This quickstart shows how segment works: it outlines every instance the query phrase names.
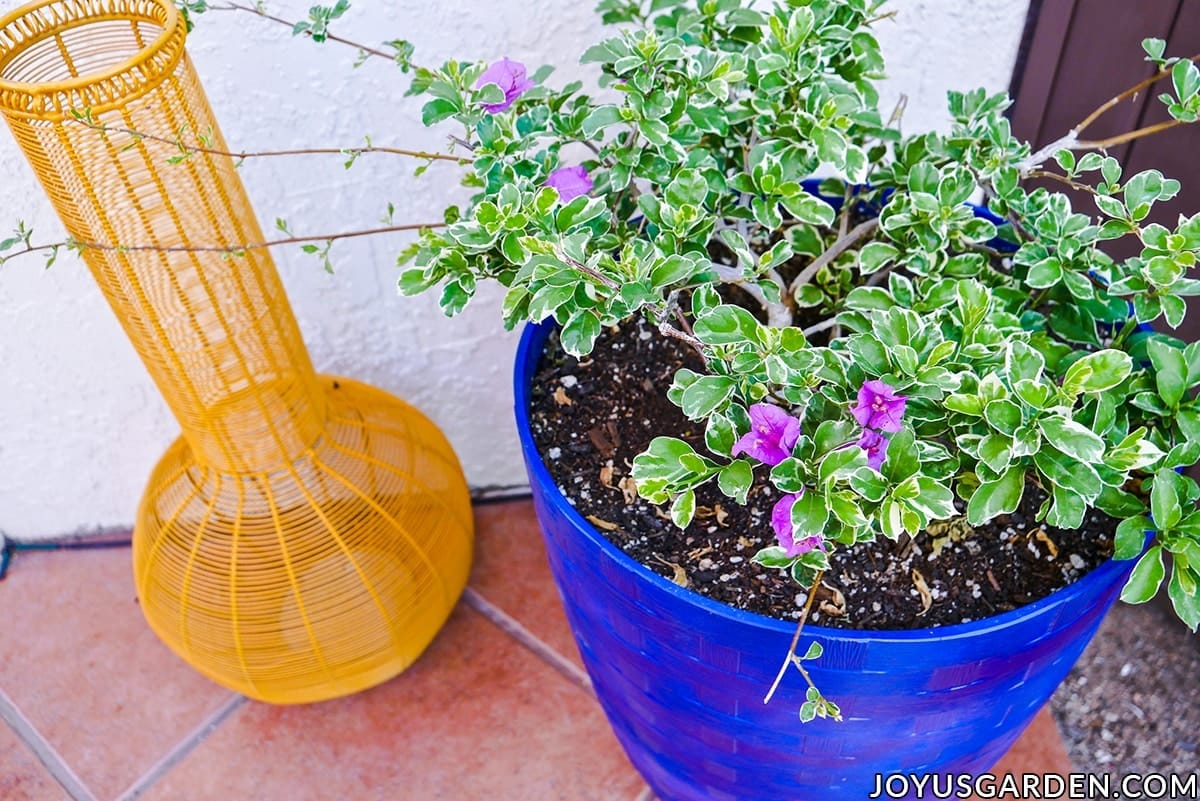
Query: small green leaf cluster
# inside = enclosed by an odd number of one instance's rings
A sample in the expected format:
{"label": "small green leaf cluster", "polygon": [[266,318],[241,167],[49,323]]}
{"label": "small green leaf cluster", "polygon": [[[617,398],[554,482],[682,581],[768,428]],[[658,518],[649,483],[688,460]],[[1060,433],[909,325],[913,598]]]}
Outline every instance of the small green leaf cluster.
{"label": "small green leaf cluster", "polygon": [[33,231],[22,221],[18,221],[17,225],[12,234],[12,235],[0,241],[0,253],[10,250],[18,245],[23,245],[27,248],[31,246],[30,242]]}
{"label": "small green leaf cluster", "polygon": [[308,20],[297,22],[293,28],[293,35],[308,35],[314,42],[321,43],[327,40],[329,23],[343,16],[350,7],[350,0],[337,0],[336,4],[330,7],[317,5],[310,8]]}
{"label": "small green leaf cluster", "polygon": [[185,23],[187,33],[191,33],[194,28],[194,24],[193,15],[197,15],[208,11],[208,4],[207,0],[176,0],[175,4],[181,15]]}
{"label": "small green leaf cluster", "polygon": [[[1116,558],[1131,559],[1141,555],[1121,596],[1122,600],[1131,603],[1144,603],[1156,595],[1167,573],[1163,555],[1170,554],[1170,578],[1168,582],[1168,595],[1179,617],[1194,631],[1200,626],[1200,516],[1195,508],[1200,496],[1200,488],[1192,479],[1165,468],[1157,472],[1151,480],[1150,495],[1152,518],[1143,515],[1126,519],[1117,530]],[[1149,530],[1155,530],[1155,543],[1143,553],[1146,535]]]}
{"label": "small green leaf cluster", "polygon": [[1155,64],[1161,72],[1170,72],[1172,93],[1164,93],[1158,96],[1173,119],[1185,123],[1196,122],[1200,114],[1200,69],[1193,60],[1174,57],[1164,57],[1166,41],[1156,38],[1143,39],[1142,45],[1147,55],[1146,60]]}

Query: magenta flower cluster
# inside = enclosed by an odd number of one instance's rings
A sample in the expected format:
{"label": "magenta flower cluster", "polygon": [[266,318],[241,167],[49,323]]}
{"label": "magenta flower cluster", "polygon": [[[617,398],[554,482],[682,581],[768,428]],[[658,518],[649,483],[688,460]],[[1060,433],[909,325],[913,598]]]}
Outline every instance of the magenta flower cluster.
{"label": "magenta flower cluster", "polygon": [[[751,422],[750,431],[736,442],[731,452],[734,457],[744,453],[767,465],[776,466],[789,457],[800,437],[800,421],[781,408],[767,403],[758,403],[748,409]],[[785,495],[777,501],[772,510],[771,521],[777,540],[789,556],[798,556],[823,545],[821,537],[807,537],[796,541],[791,520],[792,508],[803,492]]]}
{"label": "magenta flower cluster", "polygon": [[497,85],[504,94],[504,101],[494,104],[482,104],[482,108],[492,115],[508,110],[520,95],[534,87],[534,83],[528,79],[525,64],[505,58],[494,64],[480,76],[476,83],[477,89],[491,83]]}
{"label": "magenta flower cluster", "polygon": [[781,408],[767,403],[759,403],[748,408],[751,424],[750,431],[738,440],[731,451],[732,455],[746,454],[770,466],[776,466],[789,457],[799,438],[800,432],[800,421]]}
{"label": "magenta flower cluster", "polygon": [[[894,389],[879,379],[865,382],[859,392],[856,405],[851,410],[854,417],[864,429],[856,445],[866,451],[868,464],[872,469],[879,470],[884,462],[890,441],[885,434],[900,432],[908,398],[897,394]],[[748,455],[767,465],[776,466],[789,457],[800,437],[800,421],[782,409],[769,403],[758,403],[749,408],[751,429],[735,443],[730,455]],[[791,510],[804,493],[802,488],[798,493],[786,494],[777,501],[772,510],[771,521],[778,543],[789,557],[798,556],[824,546],[823,538],[815,535],[796,539]]]}
{"label": "magenta flower cluster", "polygon": [[865,382],[858,394],[857,403],[852,409],[853,417],[865,428],[857,445],[867,451],[869,467],[879,471],[884,461],[890,440],[883,434],[900,432],[907,403],[907,397],[898,395],[892,387],[878,379]]}
{"label": "magenta flower cluster", "polygon": [[551,172],[543,185],[556,189],[561,203],[568,203],[577,197],[589,194],[594,188],[594,184],[587,171],[583,166],[562,167]]}

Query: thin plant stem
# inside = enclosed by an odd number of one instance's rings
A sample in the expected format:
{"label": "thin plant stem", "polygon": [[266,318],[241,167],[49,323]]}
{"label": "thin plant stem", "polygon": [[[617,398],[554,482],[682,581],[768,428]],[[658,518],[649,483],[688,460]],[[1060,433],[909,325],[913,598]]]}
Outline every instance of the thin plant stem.
{"label": "thin plant stem", "polygon": [[843,204],[839,218],[839,226],[838,233],[839,239],[843,238],[847,235],[849,227],[850,213],[852,207],[851,203],[852,197],[851,187],[847,185],[844,192]]}
{"label": "thin plant stem", "polygon": [[[824,573],[823,569],[817,572],[815,576],[805,604],[804,609],[788,650],[787,656],[780,669],[771,687],[765,697],[763,703],[766,704],[770,702],[778,688],[790,664],[794,664],[795,651],[798,644]],[[803,667],[798,666],[811,687],[813,684]]]}
{"label": "thin plant stem", "polygon": [[802,334],[807,338],[813,335],[833,328],[838,325],[838,321],[836,315],[802,330]]}
{"label": "thin plant stem", "polygon": [[[1010,225],[1017,236],[1026,240],[1033,240],[1032,236],[1024,227],[1020,222],[1016,214],[1011,209],[1005,214],[1005,219]],[[971,170],[976,179],[977,183],[983,190],[986,200],[996,200],[996,195],[990,184],[983,180],[977,171]]]}
{"label": "thin plant stem", "polygon": [[119,133],[128,135],[136,141],[144,140],[157,142],[177,147],[181,153],[214,155],[241,160],[253,158],[306,155],[357,155],[373,153],[393,154],[427,160],[440,160],[464,163],[471,160],[451,155],[384,146],[368,145],[346,148],[302,148],[278,150],[233,152],[208,147],[188,145],[179,140],[140,132],[132,129],[104,125],[81,119],[74,119],[78,124],[101,133]]}
{"label": "thin plant stem", "polygon": [[864,285],[867,286],[876,286],[888,280],[889,275],[892,271],[893,267],[889,265],[888,267],[885,267],[878,270],[868,278]]}
{"label": "thin plant stem", "polygon": [[[296,23],[270,14],[260,8],[234,3],[230,3],[223,5],[211,5],[208,10],[223,11],[237,11],[246,12],[270,21],[284,25],[291,29],[295,28]],[[395,55],[374,47],[364,45],[342,37],[326,32],[325,36],[327,40],[350,46],[369,56],[383,58],[391,62],[395,61]],[[306,31],[306,35],[312,35]]]}
{"label": "thin plant stem", "polygon": [[694,336],[694,332],[692,326],[680,308],[673,308],[673,316],[682,330],[690,336]]}
{"label": "thin plant stem", "polygon": [[284,245],[317,242],[333,242],[339,240],[377,235],[387,233],[431,229],[445,227],[445,222],[395,225],[355,231],[307,236],[292,236],[275,240],[231,245],[172,246],[150,245],[115,245],[106,243],[86,242],[71,239],[58,242],[32,246],[14,253],[7,258],[64,248],[83,250],[93,249],[108,252],[212,253],[237,254],[245,251],[271,248]]}
{"label": "thin plant stem", "polygon": [[1112,147],[1174,128],[1184,124],[1181,120],[1172,119],[1102,140],[1079,141],[1071,148],[1077,150],[1105,150]]}
{"label": "thin plant stem", "polygon": [[1041,290],[1038,295],[1037,295],[1029,301],[1027,308],[1029,309],[1036,310],[1044,303],[1049,295],[1051,288],[1048,287]]}
{"label": "thin plant stem", "polygon": [[673,326],[668,322],[661,320],[658,324],[658,331],[665,336],[679,340],[689,345],[707,362],[708,358],[704,343],[694,336],[687,333]]}
{"label": "thin plant stem", "polygon": [[[598,146],[592,142],[584,139],[578,139],[574,140],[571,140],[586,147],[594,153],[597,157],[601,157],[601,152]],[[608,163],[606,159],[604,163]]]}
{"label": "thin plant stem", "polygon": [[1095,195],[1097,192],[1093,187],[1071,180],[1071,179],[1053,172],[1035,169],[1029,173],[1028,177],[1033,178],[1041,178],[1055,181],[1066,185],[1080,191]]}
{"label": "thin plant stem", "polygon": [[[746,276],[742,270],[722,263],[713,262],[711,266],[723,283],[735,285],[755,299],[767,313],[769,326],[777,328],[787,327],[791,325],[793,320],[792,310],[784,303],[772,302],[761,287]],[[774,269],[768,273],[783,291],[783,280]]]}
{"label": "thin plant stem", "polygon": [[1136,318],[1131,316],[1125,322],[1121,330],[1114,339],[1110,347],[1114,348],[1118,348],[1122,347],[1128,337],[1134,333],[1137,329],[1139,324]]}
{"label": "thin plant stem", "polygon": [[[1026,175],[1062,149],[1077,150],[1101,150],[1175,127],[1182,123],[1176,120],[1144,127],[1128,133],[1100,140],[1080,140],[1079,135],[1102,115],[1125,99],[1135,96],[1142,90],[1170,75],[1172,70],[1160,70],[1152,76],[1108,100],[1092,112],[1066,134],[1033,153],[1019,165],[1021,174]],[[1200,53],[1186,60],[1195,61],[1200,60]]]}
{"label": "thin plant stem", "polygon": [[[1141,82],[1110,99],[1096,109],[1075,127],[1072,131],[1077,135],[1081,133],[1101,116],[1124,100],[1133,97],[1146,88],[1163,79],[1171,74],[1171,70],[1163,69]],[[1200,54],[1192,56],[1187,60],[1195,61],[1200,60]]]}
{"label": "thin plant stem", "polygon": [[899,13],[899,10],[892,10],[881,14],[880,14],[865,21],[864,25],[869,26],[881,21],[889,19],[893,19],[897,17]]}
{"label": "thin plant stem", "polygon": [[592,278],[610,290],[618,291],[622,288],[619,283],[581,262],[563,253],[559,253],[558,256],[564,263],[576,270]]}
{"label": "thin plant stem", "polygon": [[812,262],[798,275],[789,288],[789,293],[794,295],[799,288],[809,283],[819,270],[831,263],[847,250],[859,241],[874,232],[880,223],[878,217],[873,217],[852,229]]}
{"label": "thin plant stem", "polygon": [[792,663],[799,671],[810,688],[817,689],[807,670],[803,665],[800,660],[793,655]]}

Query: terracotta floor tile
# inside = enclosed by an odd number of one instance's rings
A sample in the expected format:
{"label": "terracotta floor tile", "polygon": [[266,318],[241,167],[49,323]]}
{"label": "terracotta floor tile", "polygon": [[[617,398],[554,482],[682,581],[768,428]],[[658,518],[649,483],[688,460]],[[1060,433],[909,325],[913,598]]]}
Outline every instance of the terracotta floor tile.
{"label": "terracotta floor tile", "polygon": [[460,605],[444,630],[417,664],[400,677],[362,694],[320,704],[295,707],[274,707],[252,702],[245,705],[144,796],[145,801],[218,801],[253,798],[257,801],[400,801],[629,801],[642,785],[623,755],[600,710],[588,696],[472,610]]}
{"label": "terracotta floor tile", "polygon": [[232,694],[194,672],[158,641],[142,618],[133,588],[129,549],[18,553],[0,590],[0,686],[100,800],[115,797]]}
{"label": "terracotta floor tile", "polygon": [[70,801],[69,796],[51,776],[35,756],[25,745],[4,723],[0,721],[0,799],[7,801]]}
{"label": "terracotta floor tile", "polygon": [[561,654],[582,666],[574,640],[563,612],[553,580],[531,501],[523,500],[477,506],[475,510],[477,546],[471,585],[490,602],[500,608]]}
{"label": "terracotta floor tile", "polygon": [[1073,768],[1057,726],[1048,709],[1044,708],[1038,714],[1030,725],[997,766],[994,772],[998,774],[1006,771],[1016,774],[1023,773],[1053,773],[1066,774],[1071,772]]}
{"label": "terracotta floor tile", "polygon": [[[1009,773],[1019,777],[1023,774],[1054,774],[1065,776],[1072,772],[1073,768],[1057,726],[1048,708],[1043,708],[1023,734],[991,772],[997,778]],[[970,801],[981,801],[976,795]]]}

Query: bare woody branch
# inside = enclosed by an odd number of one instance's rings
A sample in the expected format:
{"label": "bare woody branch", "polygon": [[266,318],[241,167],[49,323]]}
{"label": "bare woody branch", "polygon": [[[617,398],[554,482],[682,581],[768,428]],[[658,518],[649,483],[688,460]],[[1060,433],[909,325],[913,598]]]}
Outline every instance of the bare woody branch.
{"label": "bare woody branch", "polygon": [[394,225],[356,231],[306,236],[291,236],[275,240],[227,245],[172,246],[150,245],[115,245],[107,243],[89,242],[72,239],[39,245],[33,245],[14,252],[5,259],[38,253],[56,251],[64,248],[82,251],[91,250],[124,253],[149,252],[172,253],[216,253],[237,255],[247,251],[265,249],[286,245],[319,242],[331,243],[341,240],[398,232],[426,230],[445,227],[445,223],[423,223]]}
{"label": "bare woody branch", "polygon": [[375,145],[368,145],[346,148],[304,148],[262,151],[228,151],[200,145],[185,144],[182,140],[149,134],[127,128],[106,125],[83,117],[72,119],[79,124],[103,134],[117,133],[130,136],[134,141],[152,141],[175,147],[181,154],[205,154],[232,158],[238,160],[253,158],[306,155],[333,155],[354,156],[373,153],[397,155],[432,161],[437,160],[467,163],[470,159],[446,154]]}
{"label": "bare woody branch", "polygon": [[[296,23],[270,14],[261,8],[231,2],[226,4],[209,6],[209,10],[220,11],[237,11],[249,13],[259,17],[285,26],[294,30]],[[395,54],[386,52],[375,47],[364,45],[342,37],[326,32],[325,36],[326,40],[337,42],[355,48],[361,53],[371,57],[383,58],[391,62],[395,62]],[[306,31],[305,35],[310,35]]]}
{"label": "bare woody branch", "polygon": [[[1073,132],[1077,135],[1081,133],[1103,114],[1123,101],[1135,97],[1144,89],[1171,75],[1171,70],[1163,69],[1141,82],[1108,100],[1090,114],[1074,128]],[[1186,60],[1196,61],[1200,60],[1200,53]]]}
{"label": "bare woody branch", "polygon": [[[768,317],[768,325],[772,327],[786,327],[791,325],[793,321],[793,315],[789,307],[782,303],[769,300],[763,289],[755,282],[748,280],[741,269],[728,265],[714,262],[711,267],[718,275],[722,282],[734,285],[746,293],[761,305]],[[780,287],[780,291],[784,290],[783,281],[775,271],[771,271],[770,276]]]}
{"label": "bare woody branch", "polygon": [[879,225],[879,218],[875,217],[858,225],[814,260],[798,275],[789,288],[789,292],[793,294],[801,287],[810,283],[815,275],[824,267],[830,264],[852,246],[875,231]]}
{"label": "bare woody branch", "polygon": [[592,278],[602,285],[611,290],[620,292],[621,284],[597,271],[585,264],[561,252],[557,254],[564,263],[576,270]]}
{"label": "bare woody branch", "polygon": [[[1113,137],[1097,140],[1080,140],[1079,135],[1106,112],[1123,101],[1137,96],[1141,91],[1171,75],[1171,69],[1162,69],[1151,76],[1108,100],[1093,111],[1065,135],[1034,152],[1018,166],[1022,175],[1027,177],[1029,173],[1051,158],[1060,150],[1103,150],[1175,127],[1183,123],[1177,120],[1173,120],[1148,126]],[[1200,53],[1186,60],[1200,61]]]}

